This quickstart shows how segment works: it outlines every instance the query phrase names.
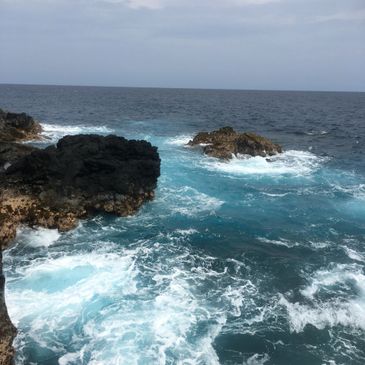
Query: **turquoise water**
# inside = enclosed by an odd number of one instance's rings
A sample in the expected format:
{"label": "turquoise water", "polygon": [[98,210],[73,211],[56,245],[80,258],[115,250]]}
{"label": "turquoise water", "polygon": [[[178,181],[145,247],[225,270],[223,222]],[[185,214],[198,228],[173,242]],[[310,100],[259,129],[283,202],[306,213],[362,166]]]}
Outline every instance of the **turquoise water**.
{"label": "turquoise water", "polygon": [[[11,318],[20,331],[15,342],[17,364],[259,364],[365,364],[365,173],[363,145],[365,134],[365,94],[252,92],[0,86],[0,107],[28,112],[44,122],[44,133],[55,141],[64,134],[85,133],[114,133],[131,138],[146,139],[158,146],[162,161],[162,169],[155,200],[143,207],[136,216],[125,218],[99,216],[81,223],[74,231],[62,234],[52,230],[21,228],[14,246],[5,252],[4,263],[7,280],[7,301]],[[260,157],[235,159],[227,164],[204,156],[184,144],[199,130],[210,130],[226,124],[234,125],[237,129],[257,131],[281,143],[286,151],[269,162]]]}

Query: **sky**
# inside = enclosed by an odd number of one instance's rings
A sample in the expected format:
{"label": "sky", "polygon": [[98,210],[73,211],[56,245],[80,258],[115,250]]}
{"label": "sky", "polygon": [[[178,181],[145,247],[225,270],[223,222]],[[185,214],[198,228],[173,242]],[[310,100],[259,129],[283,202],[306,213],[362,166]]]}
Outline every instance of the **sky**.
{"label": "sky", "polygon": [[83,85],[230,89],[361,91],[365,91],[365,0],[0,0],[0,83]]}

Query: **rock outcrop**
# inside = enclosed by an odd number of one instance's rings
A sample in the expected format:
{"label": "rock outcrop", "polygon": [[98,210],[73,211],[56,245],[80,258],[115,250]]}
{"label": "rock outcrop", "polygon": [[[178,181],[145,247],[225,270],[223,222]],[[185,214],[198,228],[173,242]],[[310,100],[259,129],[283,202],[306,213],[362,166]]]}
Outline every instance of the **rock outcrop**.
{"label": "rock outcrop", "polygon": [[41,125],[30,116],[24,113],[15,113],[7,112],[1,109],[0,110],[0,141],[7,142],[12,142],[32,140],[41,139],[40,133],[42,129]]}
{"label": "rock outcrop", "polygon": [[115,136],[80,135],[63,137],[55,146],[39,149],[13,142],[37,139],[41,130],[40,125],[25,114],[5,113],[0,108],[0,365],[12,365],[14,351],[12,344],[16,331],[9,318],[4,298],[4,278],[2,270],[2,250],[14,239],[18,225],[40,226],[48,228],[57,228],[62,232],[76,227],[79,218],[84,218],[99,212],[111,213],[121,216],[134,214],[144,202],[153,199],[160,171],[160,159],[156,147],[145,141],[137,141]]}
{"label": "rock outcrop", "polygon": [[160,173],[160,159],[156,147],[151,146],[150,142],[130,140],[116,136],[78,135],[64,137],[55,146],[51,146],[41,150],[36,150],[16,161],[0,175],[0,241],[4,246],[14,238],[17,226],[22,223],[32,226],[40,226],[48,228],[57,228],[63,232],[75,227],[79,218],[84,218],[99,212],[112,213],[121,216],[133,215],[144,202],[153,199],[158,177]]}
{"label": "rock outcrop", "polygon": [[230,127],[224,127],[218,130],[210,132],[200,132],[187,144],[190,146],[194,146],[201,145],[204,153],[209,156],[226,160],[230,159],[234,156],[241,155],[260,156],[264,157],[267,156],[271,156],[282,152],[282,147],[266,138],[253,133],[239,133]]}
{"label": "rock outcrop", "polygon": [[0,172],[5,171],[9,166],[22,157],[27,155],[36,150],[36,148],[26,144],[15,143],[9,142],[4,142],[0,141]]}

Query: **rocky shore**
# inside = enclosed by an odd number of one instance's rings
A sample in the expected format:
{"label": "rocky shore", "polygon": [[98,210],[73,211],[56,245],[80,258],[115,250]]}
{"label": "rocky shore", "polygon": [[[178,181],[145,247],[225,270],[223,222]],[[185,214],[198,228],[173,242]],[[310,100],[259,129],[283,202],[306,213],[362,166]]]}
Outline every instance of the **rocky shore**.
{"label": "rocky shore", "polygon": [[[6,113],[0,110],[0,245],[3,250],[15,237],[17,228],[21,223],[34,227],[56,228],[63,232],[76,227],[78,219],[88,217],[98,213],[109,213],[121,216],[127,216],[135,213],[143,203],[154,198],[154,192],[160,172],[160,159],[156,147],[145,141],[130,140],[112,135],[108,136],[88,135],[67,136],[58,141],[57,145],[39,149],[14,142],[37,139],[41,130],[40,124],[25,114]],[[14,352],[11,345],[16,333],[15,329],[9,319],[4,299],[4,278],[0,267],[0,365],[11,364]]]}
{"label": "rocky shore", "polygon": [[263,157],[270,156],[283,152],[282,147],[266,138],[253,133],[239,133],[230,127],[224,127],[218,130],[210,132],[200,132],[187,144],[190,146],[201,146],[205,155],[225,160],[229,160],[234,156],[240,155],[261,156]]}

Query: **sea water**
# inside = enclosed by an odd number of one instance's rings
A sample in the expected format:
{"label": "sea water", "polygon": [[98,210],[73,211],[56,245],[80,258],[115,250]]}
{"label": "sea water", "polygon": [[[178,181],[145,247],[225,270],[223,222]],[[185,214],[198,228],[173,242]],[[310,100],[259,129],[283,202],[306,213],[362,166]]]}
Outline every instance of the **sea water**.
{"label": "sea water", "polygon": [[[45,135],[51,139],[38,146],[55,142],[64,135],[82,133],[115,134],[131,138],[148,140],[159,148],[162,164],[155,201],[147,204],[134,216],[123,218],[102,215],[81,222],[75,230],[61,234],[54,230],[20,228],[14,245],[5,252],[6,298],[11,319],[19,330],[15,343],[17,364],[91,364],[95,365],[162,364],[196,365],[225,364],[306,364],[365,364],[365,358],[365,98],[365,93],[264,92],[65,87],[11,86],[2,85],[0,89],[0,107],[13,111],[26,112],[42,121]],[[285,152],[270,159],[241,157],[225,162],[203,156],[199,150],[186,147],[186,143],[198,131],[215,129],[229,124],[238,130],[258,132],[283,145]]]}

